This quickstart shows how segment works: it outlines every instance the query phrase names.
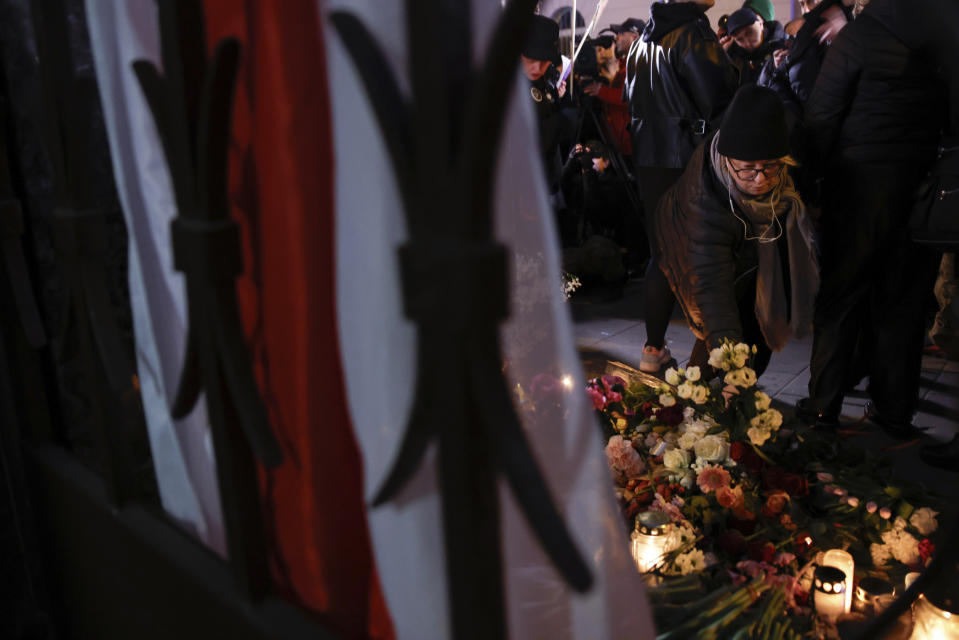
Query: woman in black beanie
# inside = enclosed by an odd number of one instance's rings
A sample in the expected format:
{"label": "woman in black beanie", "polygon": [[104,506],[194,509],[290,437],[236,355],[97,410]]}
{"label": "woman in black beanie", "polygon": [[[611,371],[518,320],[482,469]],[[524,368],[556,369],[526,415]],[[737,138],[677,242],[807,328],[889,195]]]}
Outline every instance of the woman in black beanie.
{"label": "woman in black beanie", "polygon": [[772,90],[748,84],[739,90],[725,113],[720,129],[700,144],[679,181],[664,195],[652,220],[658,262],[677,297],[693,333],[698,337],[689,365],[706,366],[710,350],[719,347],[725,339],[757,345],[758,351],[754,363],[758,376],[764,370],[773,351],[781,350],[791,335],[800,336],[811,328],[812,304],[819,281],[813,246],[812,224],[789,176],[788,135],[784,106]]}

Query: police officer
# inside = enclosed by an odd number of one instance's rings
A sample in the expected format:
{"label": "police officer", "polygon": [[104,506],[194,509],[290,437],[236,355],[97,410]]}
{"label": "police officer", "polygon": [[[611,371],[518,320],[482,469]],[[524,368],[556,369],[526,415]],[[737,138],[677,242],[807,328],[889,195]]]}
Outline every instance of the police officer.
{"label": "police officer", "polygon": [[559,83],[561,59],[558,48],[559,27],[556,22],[544,16],[535,15],[530,29],[530,33],[521,55],[523,71],[530,81],[529,95],[534,104],[539,125],[540,144],[550,194],[559,192],[562,167],[560,143],[570,135],[570,122],[562,112],[562,102],[566,89],[566,82]]}

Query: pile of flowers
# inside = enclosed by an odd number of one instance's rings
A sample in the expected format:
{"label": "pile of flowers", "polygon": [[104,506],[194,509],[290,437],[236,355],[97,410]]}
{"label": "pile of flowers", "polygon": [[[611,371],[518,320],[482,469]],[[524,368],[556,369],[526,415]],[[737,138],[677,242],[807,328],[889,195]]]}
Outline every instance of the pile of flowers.
{"label": "pile of flowers", "polygon": [[658,586],[652,590],[659,629],[683,638],[708,625],[712,634],[753,636],[777,630],[773,637],[802,637],[822,632],[824,622],[813,616],[811,592],[812,571],[826,549],[846,549],[856,560],[856,579],[869,575],[901,586],[904,573],[921,568],[933,552],[937,524],[936,497],[922,488],[895,484],[877,458],[838,446],[836,435],[789,427],[758,385],[755,371],[749,366],[756,349],[728,342],[710,352],[710,377],[696,367],[667,370],[664,384],[628,386],[624,379],[606,375],[588,381],[586,392],[605,430],[607,458],[629,527],[641,511],[663,511],[671,521],[662,561],[652,573]]}

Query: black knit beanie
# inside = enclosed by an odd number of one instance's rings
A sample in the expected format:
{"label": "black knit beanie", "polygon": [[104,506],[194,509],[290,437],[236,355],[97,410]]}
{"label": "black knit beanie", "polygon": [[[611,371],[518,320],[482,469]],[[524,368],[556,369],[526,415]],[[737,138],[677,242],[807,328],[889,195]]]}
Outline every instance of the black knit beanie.
{"label": "black knit beanie", "polygon": [[778,158],[788,155],[789,149],[785,109],[780,99],[773,90],[753,84],[748,84],[740,88],[727,108],[721,124],[718,145],[718,152],[727,157],[744,161],[754,161]]}

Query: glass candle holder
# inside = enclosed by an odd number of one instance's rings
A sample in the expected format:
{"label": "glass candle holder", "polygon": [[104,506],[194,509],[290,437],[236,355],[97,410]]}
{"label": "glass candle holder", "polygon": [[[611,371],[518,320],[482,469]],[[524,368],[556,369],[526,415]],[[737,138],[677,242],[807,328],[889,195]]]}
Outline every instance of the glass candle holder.
{"label": "glass candle holder", "polygon": [[818,615],[827,621],[834,622],[845,610],[846,593],[845,589],[846,581],[846,576],[843,571],[835,567],[822,565],[815,569],[813,584],[813,600],[815,609]]}
{"label": "glass candle holder", "polygon": [[847,613],[851,611],[853,596],[853,583],[855,568],[854,560],[851,554],[844,550],[840,549],[830,549],[823,554],[822,566],[827,566],[834,567],[842,571],[846,575],[844,590],[845,601],[844,602],[844,611]]}
{"label": "glass candle holder", "polygon": [[867,577],[861,580],[855,591],[853,607],[856,611],[870,616],[878,614],[888,606],[896,597],[896,591],[891,583],[877,578]]}
{"label": "glass candle holder", "polygon": [[631,538],[631,551],[638,570],[642,573],[652,571],[661,563],[665,555],[667,539],[671,521],[668,515],[660,511],[646,511],[637,516],[635,528]]}
{"label": "glass candle holder", "polygon": [[959,640],[959,614],[942,609],[934,604],[924,595],[920,595],[913,608],[913,630],[909,640]]}

